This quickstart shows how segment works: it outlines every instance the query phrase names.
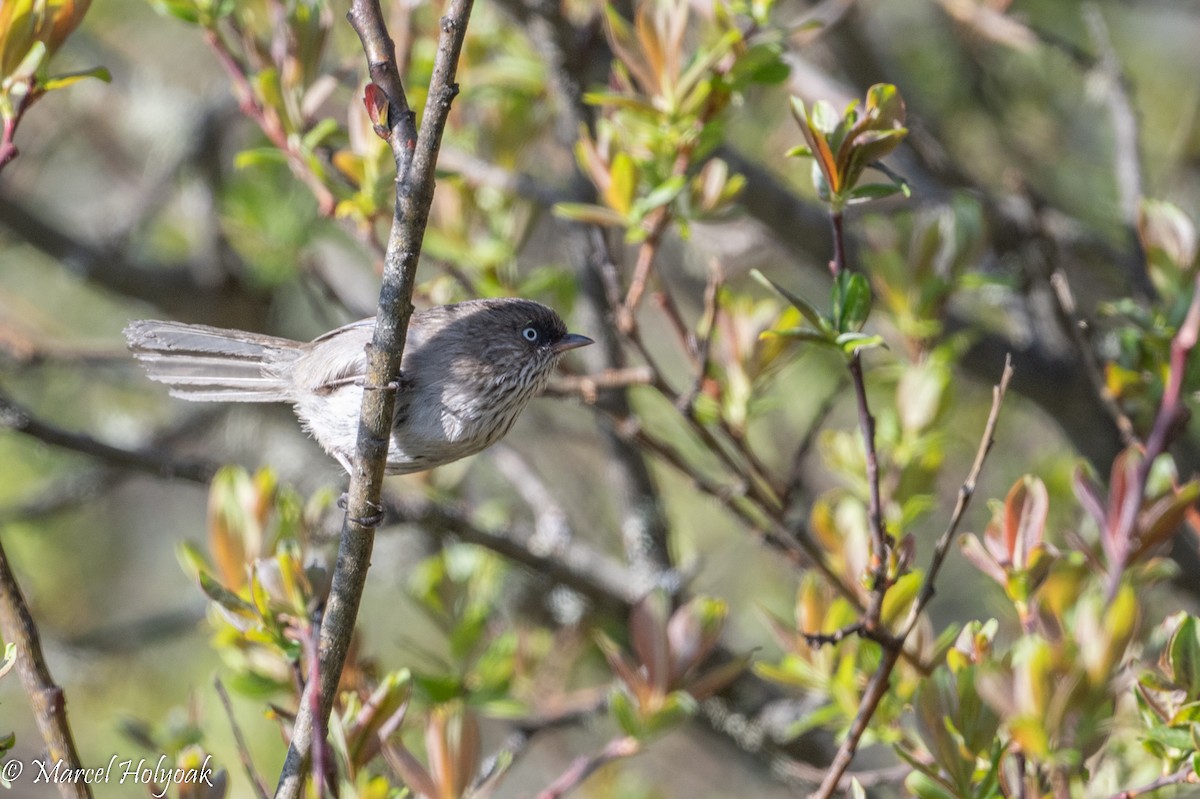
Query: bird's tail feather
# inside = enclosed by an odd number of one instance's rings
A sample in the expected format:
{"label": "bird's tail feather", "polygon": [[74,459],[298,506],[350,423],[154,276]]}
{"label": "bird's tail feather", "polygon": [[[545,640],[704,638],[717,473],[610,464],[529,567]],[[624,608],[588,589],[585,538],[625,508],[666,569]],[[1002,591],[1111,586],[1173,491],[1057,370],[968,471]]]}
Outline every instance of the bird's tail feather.
{"label": "bird's tail feather", "polygon": [[173,396],[195,401],[269,402],[292,401],[291,386],[285,371],[278,368],[300,355],[300,344],[292,340],[247,332],[165,321],[143,320],[130,323],[124,333],[131,351],[147,370],[151,379],[168,385]]}

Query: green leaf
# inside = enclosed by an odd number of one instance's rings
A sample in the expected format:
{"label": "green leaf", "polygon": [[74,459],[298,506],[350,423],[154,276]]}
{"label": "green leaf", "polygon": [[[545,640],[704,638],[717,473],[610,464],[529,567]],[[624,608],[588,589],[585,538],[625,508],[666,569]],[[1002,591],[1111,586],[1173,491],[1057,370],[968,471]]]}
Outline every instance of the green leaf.
{"label": "green leaf", "polygon": [[688,183],[685,176],[677,175],[669,178],[635,203],[633,207],[633,215],[639,219],[654,209],[668,204],[675,199]]}
{"label": "green leaf", "polygon": [[10,642],[5,645],[3,657],[0,661],[0,679],[13,668],[16,662],[17,656],[16,643]]}
{"label": "green leaf", "polygon": [[919,570],[902,575],[887,592],[884,597],[881,612],[881,620],[888,625],[900,620],[901,616],[907,613],[921,586],[923,575]]}
{"label": "green leaf", "polygon": [[263,147],[239,152],[235,157],[234,162],[235,169],[242,169],[261,166],[287,164],[286,154],[277,148],[271,147]]}
{"label": "green leaf", "polygon": [[808,115],[806,107],[802,99],[792,96],[789,105],[792,114],[798,125],[803,129],[808,128]]}
{"label": "green leaf", "polygon": [[442,704],[461,697],[467,693],[459,679],[451,674],[438,674],[412,673],[412,682],[414,691],[425,701],[431,704]]}
{"label": "green leaf", "polygon": [[756,269],[751,269],[751,277],[760,283],[776,292],[794,306],[814,327],[823,332],[832,332],[829,321],[810,303],[798,295],[793,294],[776,283]]}
{"label": "green leaf", "polygon": [[828,136],[836,131],[838,126],[841,122],[842,118],[831,104],[824,100],[819,100],[813,104],[813,108],[808,116],[810,127],[819,132]]}
{"label": "green leaf", "polygon": [[19,81],[25,79],[34,77],[44,65],[48,56],[48,51],[46,43],[40,40],[34,42],[25,56],[9,76],[5,76],[7,85],[9,80]]}
{"label": "green leaf", "polygon": [[915,771],[906,776],[904,784],[906,789],[913,795],[919,799],[958,799],[952,789],[941,781],[919,771]]}
{"label": "green leaf", "polygon": [[200,18],[200,10],[196,3],[189,0],[152,0],[152,5],[159,11],[192,24],[199,22]]}
{"label": "green leaf", "polygon": [[609,700],[609,708],[612,712],[619,726],[625,734],[635,738],[640,738],[644,732],[644,728],[628,694],[619,689],[614,689]]}
{"label": "green leaf", "polygon": [[111,84],[112,76],[108,69],[104,67],[94,67],[90,69],[53,76],[41,82],[41,88],[46,91],[51,91],[69,86],[77,82],[90,78],[98,79]]}
{"label": "green leaf", "polygon": [[607,190],[603,192],[605,199],[610,207],[624,217],[629,215],[637,185],[637,170],[632,158],[626,152],[618,152],[613,159],[610,170],[611,183]]}
{"label": "green leaf", "polygon": [[859,273],[844,270],[838,274],[832,289],[832,299],[833,313],[836,329],[840,332],[858,332],[863,326],[871,310],[872,296],[869,284],[866,277]]}
{"label": "green leaf", "polygon": [[590,105],[606,105],[630,110],[657,116],[659,112],[652,104],[639,96],[614,93],[610,92],[588,92],[583,95],[584,102]]}
{"label": "green leaf", "polygon": [[729,82],[735,87],[745,83],[776,84],[786,80],[790,73],[790,67],[781,59],[781,46],[776,43],[762,43],[750,47],[735,63],[729,74]]}
{"label": "green leaf", "polygon": [[874,111],[879,124],[891,126],[904,124],[905,118],[905,106],[902,98],[897,88],[891,84],[875,84],[868,89],[866,96],[866,107],[868,112]]}
{"label": "green leaf", "polygon": [[856,332],[847,332],[836,337],[835,342],[847,354],[852,355],[860,350],[880,347],[887,348],[882,336],[875,334],[867,334]]}
{"label": "green leaf", "polygon": [[866,184],[857,186],[849,192],[849,200],[851,204],[867,202],[872,200],[890,197],[900,193],[908,195],[903,184]]}
{"label": "green leaf", "polygon": [[1169,667],[1173,681],[1188,692],[1188,697],[1194,699],[1200,696],[1200,627],[1195,616],[1187,615],[1182,620],[1170,638],[1166,653],[1166,662]]}
{"label": "green leaf", "polygon": [[302,142],[305,148],[311,150],[316,148],[327,138],[337,132],[340,128],[338,121],[331,117],[326,117],[313,126],[302,138]]}
{"label": "green leaf", "polygon": [[676,727],[688,718],[696,713],[699,705],[694,698],[684,691],[675,691],[668,695],[660,709],[648,715],[645,720],[644,736],[656,735]]}
{"label": "green leaf", "polygon": [[580,203],[556,203],[553,208],[554,215],[568,220],[610,227],[625,227],[628,223],[624,216],[609,208],[592,204]]}
{"label": "green leaf", "polygon": [[277,695],[283,690],[288,689],[289,685],[257,672],[238,672],[228,677],[227,684],[231,690],[245,697],[257,700],[265,700]]}
{"label": "green leaf", "polygon": [[785,157],[813,157],[813,153],[810,147],[806,145],[797,145],[785,151]]}
{"label": "green leaf", "polygon": [[242,615],[257,616],[254,606],[221,584],[210,574],[206,571],[200,571],[198,575],[201,589],[207,597],[230,611]]}
{"label": "green leaf", "polygon": [[814,344],[835,348],[839,346],[830,336],[810,328],[791,328],[782,330],[767,330],[760,333],[760,339],[777,338],[792,338]]}

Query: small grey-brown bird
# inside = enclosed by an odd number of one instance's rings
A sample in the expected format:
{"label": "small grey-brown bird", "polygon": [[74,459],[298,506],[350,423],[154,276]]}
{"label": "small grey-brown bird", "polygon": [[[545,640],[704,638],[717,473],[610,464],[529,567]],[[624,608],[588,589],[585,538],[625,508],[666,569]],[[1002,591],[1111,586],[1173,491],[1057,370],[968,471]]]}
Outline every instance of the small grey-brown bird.
{"label": "small grey-brown bird", "polygon": [[[588,337],[570,333],[554,310],[530,300],[512,298],[467,301],[414,312],[408,329],[386,467],[387,473],[398,474],[426,470],[477,453],[503,437],[532,397],[541,392],[564,352],[593,343]],[[366,364],[365,348],[373,337],[374,317],[342,326],[307,343],[248,332],[172,322],[147,320],[132,322],[124,331],[129,347],[153,380],[167,384],[172,395],[191,401],[290,402],[305,429],[349,472],[356,443]]]}

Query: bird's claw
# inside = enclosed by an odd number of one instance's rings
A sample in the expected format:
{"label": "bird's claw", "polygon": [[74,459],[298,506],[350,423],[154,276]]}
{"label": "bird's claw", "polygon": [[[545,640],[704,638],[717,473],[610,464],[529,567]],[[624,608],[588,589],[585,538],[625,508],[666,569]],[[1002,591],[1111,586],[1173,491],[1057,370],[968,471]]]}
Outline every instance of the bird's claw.
{"label": "bird's claw", "polygon": [[[385,517],[385,511],[384,507],[368,500],[367,505],[373,512],[367,516],[359,517],[349,517],[349,521],[360,527],[369,528],[374,528],[379,526]],[[344,511],[348,510],[349,504],[348,492],[343,492],[337,500],[337,507]]]}

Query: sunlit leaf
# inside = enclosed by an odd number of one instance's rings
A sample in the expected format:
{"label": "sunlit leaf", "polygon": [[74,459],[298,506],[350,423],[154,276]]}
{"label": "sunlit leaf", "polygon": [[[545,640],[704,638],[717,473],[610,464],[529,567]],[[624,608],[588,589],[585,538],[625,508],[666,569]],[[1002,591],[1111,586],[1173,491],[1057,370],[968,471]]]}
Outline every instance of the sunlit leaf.
{"label": "sunlit leaf", "polygon": [[627,225],[627,220],[619,213],[607,207],[583,203],[556,203],[553,208],[553,213],[558,217],[574,221],[611,227],[623,227]]}
{"label": "sunlit leaf", "polygon": [[52,76],[41,83],[42,90],[49,91],[64,88],[80,81],[91,78],[100,80],[107,83],[111,83],[112,77],[108,69],[104,67],[94,67],[90,69]]}
{"label": "sunlit leaf", "polygon": [[756,269],[752,269],[751,276],[757,281],[777,293],[793,305],[804,317],[807,321],[820,331],[824,332],[831,331],[830,323],[813,305],[803,298],[788,291]]}

